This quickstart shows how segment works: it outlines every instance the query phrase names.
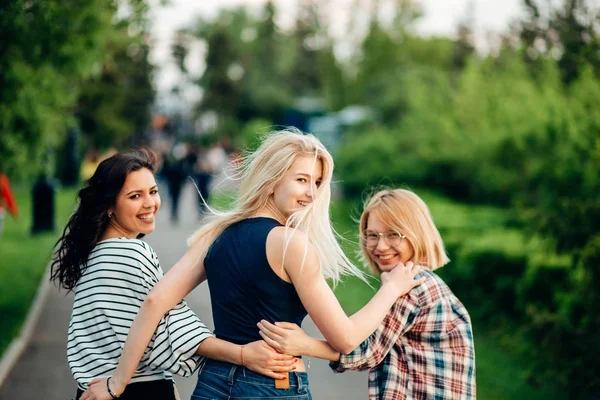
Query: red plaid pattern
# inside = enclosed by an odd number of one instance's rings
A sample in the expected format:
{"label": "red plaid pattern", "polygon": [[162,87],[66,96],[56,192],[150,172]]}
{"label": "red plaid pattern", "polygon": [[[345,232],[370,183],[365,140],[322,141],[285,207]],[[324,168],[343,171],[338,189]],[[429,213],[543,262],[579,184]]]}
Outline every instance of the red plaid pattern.
{"label": "red plaid pattern", "polygon": [[427,276],[426,281],[398,300],[387,315],[378,329],[354,351],[347,355],[342,355],[339,362],[329,364],[337,373],[349,369],[356,370],[370,369],[369,378],[369,400],[376,400],[426,400],[470,400],[476,397],[474,342],[469,314],[463,305],[456,297],[442,279],[431,271],[423,270],[416,277]]}

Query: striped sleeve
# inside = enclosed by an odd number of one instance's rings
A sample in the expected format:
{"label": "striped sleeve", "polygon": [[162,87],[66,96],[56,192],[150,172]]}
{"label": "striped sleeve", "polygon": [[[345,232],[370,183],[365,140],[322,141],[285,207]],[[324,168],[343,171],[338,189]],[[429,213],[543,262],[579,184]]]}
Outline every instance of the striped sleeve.
{"label": "striped sleeve", "polygon": [[[157,328],[148,347],[147,352],[144,358],[147,365],[154,369],[161,369],[179,375],[187,377],[192,375],[199,366],[202,358],[195,353],[201,342],[212,335],[210,331],[198,317],[193,313],[184,300],[183,300],[164,315]],[[146,280],[145,285],[151,289],[164,274],[154,251],[148,246],[149,257],[141,259],[142,278]]]}

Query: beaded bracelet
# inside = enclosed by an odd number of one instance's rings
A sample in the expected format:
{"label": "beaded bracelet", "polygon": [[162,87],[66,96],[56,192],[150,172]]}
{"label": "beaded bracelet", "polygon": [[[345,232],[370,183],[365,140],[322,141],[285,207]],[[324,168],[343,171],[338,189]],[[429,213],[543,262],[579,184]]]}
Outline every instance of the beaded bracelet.
{"label": "beaded bracelet", "polygon": [[119,397],[120,396],[116,396],[112,391],[109,384],[110,378],[111,377],[107,378],[107,390],[110,396],[114,399],[118,399]]}

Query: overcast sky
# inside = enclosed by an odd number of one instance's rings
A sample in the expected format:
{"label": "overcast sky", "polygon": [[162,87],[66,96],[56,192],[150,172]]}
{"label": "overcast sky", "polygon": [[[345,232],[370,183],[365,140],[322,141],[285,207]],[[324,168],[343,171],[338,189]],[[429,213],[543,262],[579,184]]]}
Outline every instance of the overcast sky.
{"label": "overcast sky", "polygon": [[[170,49],[174,32],[179,28],[193,23],[199,16],[212,17],[217,15],[219,9],[244,4],[256,11],[261,9],[266,0],[170,0],[168,6],[154,6],[151,15],[154,46],[151,56],[152,62],[158,67],[155,79],[157,89],[162,96],[174,85],[178,78],[177,68],[171,62]],[[475,26],[479,42],[483,42],[484,32],[500,32],[505,30],[510,22],[520,13],[522,0],[421,0],[425,15],[418,24],[418,31],[425,35],[454,35],[457,25],[469,12],[468,7],[472,8],[471,12],[475,17]],[[333,36],[342,35],[355,0],[328,0],[327,5],[327,14],[336,16],[329,21]],[[278,23],[283,26],[293,22],[298,0],[274,0],[278,11]],[[190,57],[188,65],[191,72],[198,74],[202,71],[201,48],[195,48],[195,57]],[[189,93],[190,96],[195,97],[194,93]],[[386,0],[379,0],[384,4]]]}

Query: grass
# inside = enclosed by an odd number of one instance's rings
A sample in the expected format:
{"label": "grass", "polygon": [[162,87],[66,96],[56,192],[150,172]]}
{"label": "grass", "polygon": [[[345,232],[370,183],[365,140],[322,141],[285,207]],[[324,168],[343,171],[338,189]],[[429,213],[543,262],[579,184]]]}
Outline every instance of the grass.
{"label": "grass", "polygon": [[[535,263],[535,253],[545,249],[543,241],[535,238],[526,240],[523,232],[516,228],[512,227],[511,218],[508,211],[494,207],[465,205],[432,193],[416,190],[418,194],[423,197],[429,206],[435,221],[446,243],[456,244],[470,248],[478,246],[488,248],[492,247],[509,254],[531,254]],[[486,400],[517,399],[540,400],[563,399],[569,397],[560,388],[549,386],[536,388],[527,383],[526,378],[529,367],[528,361],[514,348],[500,340],[495,333],[487,331],[477,320],[473,319],[475,342],[478,398]],[[358,227],[354,220],[358,219],[361,205],[355,201],[335,201],[332,208],[332,217],[335,229],[348,239],[343,245],[344,251],[356,262]],[[346,313],[352,314],[361,308],[376,291],[357,278],[347,278],[334,290]],[[550,255],[551,264],[563,265],[569,261],[544,253],[546,261]],[[373,288],[378,288],[377,278],[370,278]],[[439,274],[443,277],[445,268],[454,268],[451,262],[447,267],[441,269]]]}
{"label": "grass", "polygon": [[32,217],[31,190],[25,187],[15,187],[15,195],[20,214],[17,220],[7,215],[4,225],[4,231],[0,239],[0,252],[2,263],[0,269],[0,313],[2,317],[0,321],[0,355],[4,352],[14,337],[18,335],[37,289],[46,269],[54,245],[59,236],[59,230],[62,230],[75,205],[75,189],[60,189],[55,192],[55,214],[56,232],[31,235]]}

